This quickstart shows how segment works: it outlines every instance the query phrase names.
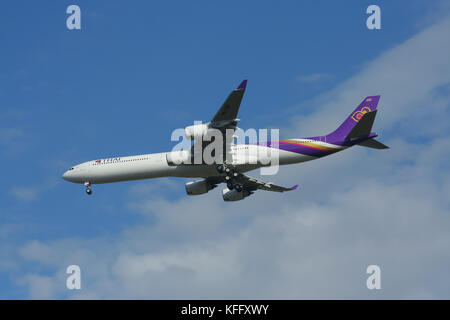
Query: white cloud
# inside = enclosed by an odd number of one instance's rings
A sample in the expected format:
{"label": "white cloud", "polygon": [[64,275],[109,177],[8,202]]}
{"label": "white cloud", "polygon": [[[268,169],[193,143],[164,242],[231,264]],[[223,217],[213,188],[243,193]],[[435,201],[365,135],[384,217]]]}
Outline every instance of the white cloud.
{"label": "white cloud", "polygon": [[41,194],[45,193],[55,187],[58,183],[61,178],[51,177],[45,180],[38,186],[15,186],[11,188],[10,193],[13,196],[18,200],[28,202],[35,201],[40,199]]}
{"label": "white cloud", "polygon": [[57,291],[55,287],[57,284],[54,277],[43,276],[30,274],[27,274],[17,283],[21,286],[27,286],[29,293],[29,299],[55,299],[57,295],[55,295]]}
{"label": "white cloud", "polygon": [[35,187],[29,187],[19,186],[17,187],[13,187],[11,191],[11,194],[15,197],[20,200],[26,201],[30,201],[37,200],[39,195],[39,189]]}

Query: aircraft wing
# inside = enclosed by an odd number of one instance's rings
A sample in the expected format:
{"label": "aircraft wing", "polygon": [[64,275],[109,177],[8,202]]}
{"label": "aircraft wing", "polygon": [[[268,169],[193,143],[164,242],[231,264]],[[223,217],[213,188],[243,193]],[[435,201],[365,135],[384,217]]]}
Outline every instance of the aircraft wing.
{"label": "aircraft wing", "polygon": [[[221,131],[223,135],[223,149],[222,151],[224,162],[230,152],[231,152],[231,143],[233,143],[232,137],[226,135],[233,135],[235,130],[236,130],[238,121],[237,116],[239,109],[247,84],[247,80],[243,80],[237,88],[230,93],[226,100],[217,112],[209,124],[210,127]],[[194,154],[196,149],[202,152],[204,149],[211,141],[195,141],[191,149],[191,153]],[[201,147],[196,148],[196,144],[201,144]]]}
{"label": "aircraft wing", "polygon": [[271,182],[265,182],[258,179],[247,176],[243,174],[239,174],[235,179],[236,182],[241,184],[242,185],[244,190],[253,191],[259,189],[267,191],[282,192],[295,190],[298,186],[298,185],[289,188],[276,185]]}
{"label": "aircraft wing", "polygon": [[228,97],[221,107],[217,112],[211,121],[211,123],[214,127],[218,129],[231,125],[236,124],[237,116],[242,99],[246,88],[247,80],[243,80],[239,86],[234,90],[230,93]]}
{"label": "aircraft wing", "polygon": [[[291,187],[285,187],[276,185],[271,182],[265,182],[258,179],[247,176],[243,174],[238,174],[238,176],[234,178],[235,183],[238,183],[242,185],[243,189],[251,192],[259,189],[267,191],[279,192],[283,192],[290,191],[297,189],[298,185]],[[214,177],[209,177],[205,179],[210,183],[215,186],[220,183],[225,182],[225,176],[216,176]]]}

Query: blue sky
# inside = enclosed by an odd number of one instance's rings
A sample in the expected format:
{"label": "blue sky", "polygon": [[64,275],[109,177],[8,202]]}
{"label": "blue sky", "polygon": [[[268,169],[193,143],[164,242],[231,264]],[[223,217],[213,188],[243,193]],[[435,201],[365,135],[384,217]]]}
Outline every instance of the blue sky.
{"label": "blue sky", "polygon": [[[397,271],[408,267],[411,260],[392,261],[393,253],[383,256],[376,239],[394,237],[407,223],[400,216],[388,218],[389,204],[351,226],[342,222],[364,209],[340,202],[342,192],[351,200],[361,191],[360,184],[382,203],[387,188],[399,197],[392,202],[405,204],[397,210],[400,215],[411,209],[411,185],[426,186],[433,198],[448,189],[449,167],[442,161],[448,134],[449,61],[434,66],[448,51],[448,35],[448,6],[443,2],[413,1],[272,1],[183,2],[115,1],[77,1],[82,13],[81,30],[66,29],[68,1],[11,1],[3,3],[0,24],[1,55],[0,90],[0,144],[2,169],[0,208],[0,298],[109,298],[234,297],[235,283],[242,283],[246,268],[262,268],[245,282],[238,298],[362,297],[450,297],[444,286],[430,277],[429,264],[413,270],[420,283],[408,291],[397,272],[390,275],[393,285],[376,294],[360,291],[357,280],[365,284],[364,263],[376,257]],[[297,194],[288,196],[256,195],[238,204],[224,204],[217,190],[199,198],[186,198],[183,179],[167,179],[94,186],[94,196],[87,197],[82,186],[64,182],[60,175],[73,164],[97,158],[168,151],[175,145],[170,140],[171,130],[189,125],[195,120],[209,121],[231,90],[244,79],[249,80],[239,116],[243,128],[279,127],[282,139],[323,134],[335,128],[366,95],[382,94],[377,124],[382,139],[394,148],[385,154],[359,149],[312,164],[282,170],[276,182],[302,185]],[[259,255],[250,255],[245,265],[224,265],[216,274],[225,275],[235,267],[243,273],[229,274],[229,283],[215,283],[213,269],[224,264],[220,260],[233,261],[236,253],[211,254],[224,246],[245,248],[245,234],[260,235],[258,227],[272,220],[308,219],[310,213],[313,231],[308,241],[317,241],[319,251],[340,253],[341,261],[353,251],[344,238],[342,247],[328,248],[321,232],[339,237],[373,221],[373,235],[356,232],[354,242],[377,252],[373,257],[365,251],[357,262],[363,272],[352,278],[352,268],[329,258],[308,260],[329,265],[322,273],[333,273],[333,262],[340,266],[348,284],[330,289],[305,266],[304,274],[317,282],[298,281],[303,291],[292,290],[287,283],[297,263],[263,268]],[[85,287],[81,292],[66,291],[64,269],[71,263],[81,265]],[[448,227],[448,199],[435,204],[429,196],[430,221]],[[382,8],[382,30],[367,30],[365,9],[374,2]],[[181,291],[171,279],[181,275],[195,278],[196,289]],[[211,262],[210,277],[200,275],[202,257]],[[134,264],[149,267],[131,278],[125,274]],[[180,265],[174,256],[182,257],[192,251],[192,265]],[[450,244],[443,230],[445,246],[433,256],[437,261]],[[430,234],[438,234],[433,223],[423,234],[426,244]],[[450,264],[448,259],[433,266],[438,273]],[[398,229],[386,230],[382,226],[398,222]],[[260,287],[270,274],[272,286]],[[149,287],[137,289],[138,284],[149,280]],[[430,257],[424,254],[416,257],[418,263]],[[394,221],[378,222],[380,215]],[[207,210],[214,207],[219,213],[213,215]],[[330,221],[322,218],[335,211]],[[292,209],[299,210],[296,217],[291,216]],[[423,225],[418,212],[417,226]],[[283,234],[283,225],[277,232]]]}

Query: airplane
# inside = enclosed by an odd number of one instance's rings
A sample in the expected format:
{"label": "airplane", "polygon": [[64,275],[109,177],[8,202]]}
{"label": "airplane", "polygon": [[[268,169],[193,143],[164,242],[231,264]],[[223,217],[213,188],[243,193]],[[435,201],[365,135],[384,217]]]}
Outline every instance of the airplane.
{"label": "airplane", "polygon": [[226,100],[209,123],[201,124],[195,124],[185,128],[186,137],[195,142],[190,150],[177,151],[93,160],[76,165],[65,172],[62,177],[64,180],[85,185],[87,195],[92,193],[91,185],[143,179],[166,177],[201,178],[185,184],[186,194],[191,195],[198,195],[207,193],[222,183],[226,183],[226,188],[222,190],[223,201],[239,201],[251,195],[257,190],[280,192],[295,190],[298,186],[284,187],[247,176],[244,173],[267,165],[267,160],[264,165],[258,158],[262,154],[277,156],[277,161],[269,162],[284,165],[309,161],[330,155],[356,145],[377,149],[385,149],[390,148],[374,139],[378,134],[372,131],[380,95],[366,97],[338,128],[327,135],[305,138],[263,142],[248,144],[234,144],[234,142],[223,142],[223,153],[219,160],[212,163],[194,163],[187,161],[192,159],[196,143],[202,143],[202,149],[207,145],[202,138],[208,134],[209,130],[218,130],[223,134],[237,130],[237,115],[248,82],[244,79],[236,89],[231,92]]}

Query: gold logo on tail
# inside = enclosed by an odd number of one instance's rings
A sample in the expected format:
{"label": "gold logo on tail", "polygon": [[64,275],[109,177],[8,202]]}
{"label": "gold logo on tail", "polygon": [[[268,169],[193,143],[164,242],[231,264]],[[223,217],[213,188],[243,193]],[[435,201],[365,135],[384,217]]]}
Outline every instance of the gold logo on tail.
{"label": "gold logo on tail", "polygon": [[362,109],[354,112],[351,117],[355,122],[360,122],[358,121],[362,118],[364,114],[371,111],[372,110],[368,107],[363,107]]}

